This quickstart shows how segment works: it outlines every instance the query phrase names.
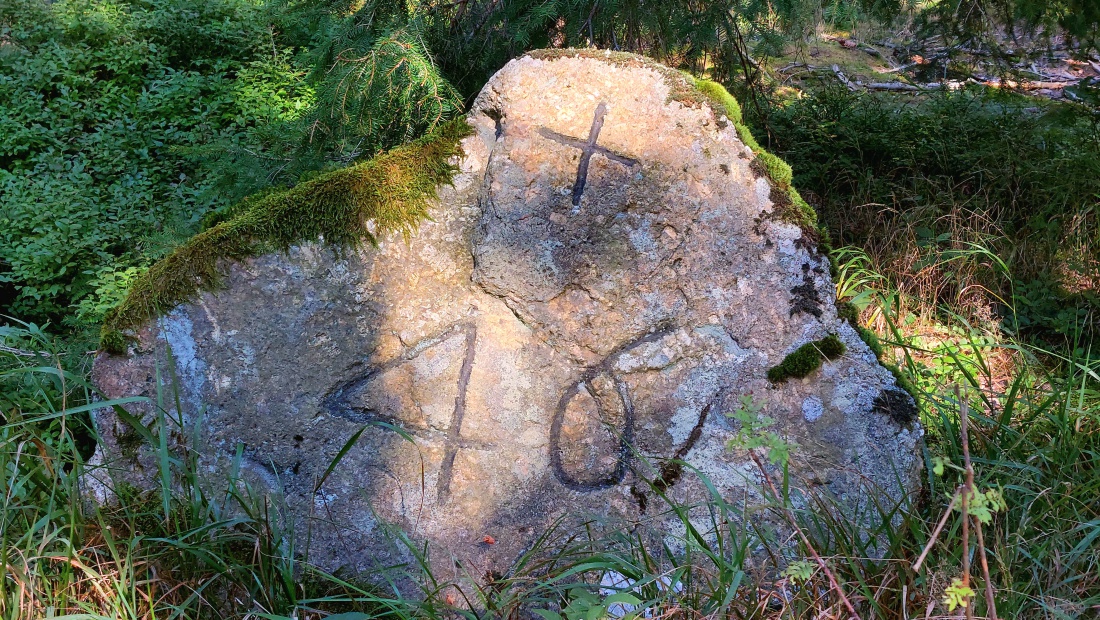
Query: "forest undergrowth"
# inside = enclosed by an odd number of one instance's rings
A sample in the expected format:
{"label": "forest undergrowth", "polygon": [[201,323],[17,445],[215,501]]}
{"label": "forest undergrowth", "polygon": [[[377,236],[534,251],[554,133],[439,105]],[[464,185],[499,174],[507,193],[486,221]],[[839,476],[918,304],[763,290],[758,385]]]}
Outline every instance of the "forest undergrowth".
{"label": "forest undergrowth", "polygon": [[[978,617],[1019,618],[1084,618],[1100,616],[1100,179],[1100,114],[1086,103],[1045,100],[977,85],[953,92],[906,94],[854,92],[833,82],[790,87],[769,66],[821,37],[900,33],[993,61],[1005,51],[1003,14],[1040,44],[1051,31],[1064,52],[1095,63],[1097,16],[1083,0],[997,0],[986,13],[949,12],[950,1],[914,6],[832,0],[817,3],[669,2],[650,12],[625,1],[398,3],[234,0],[181,1],[0,0],[0,316],[0,490],[0,618],[325,618],[547,617],[884,618],[955,617],[966,609]],[[380,574],[370,585],[317,570],[295,550],[294,529],[277,502],[228,479],[220,490],[200,485],[194,454],[161,452],[161,437],[190,432],[168,411],[138,433],[173,483],[150,495],[122,489],[119,504],[87,503],[79,482],[95,444],[89,416],[96,393],[88,378],[98,326],[142,272],[189,238],[234,214],[235,206],[361,163],[457,117],[493,70],[521,52],[548,46],[589,46],[638,52],[719,83],[736,93],[758,142],[793,165],[795,185],[831,233],[838,299],[853,304],[856,322],[878,335],[885,356],[916,386],[926,439],[923,493],[898,505],[877,505],[865,521],[842,518],[837,500],[807,488],[798,503],[762,487],[763,509],[793,520],[804,535],[791,546],[743,519],[744,508],[712,497],[708,533],[687,529],[678,550],[648,548],[624,529],[578,539],[553,530],[502,578],[484,588],[461,588],[428,574],[423,556],[390,577],[412,576],[424,585],[418,596],[402,594]],[[599,585],[608,573],[634,580],[620,593]],[[126,400],[96,404],[125,412]],[[172,382],[165,378],[162,399],[171,400]]]}

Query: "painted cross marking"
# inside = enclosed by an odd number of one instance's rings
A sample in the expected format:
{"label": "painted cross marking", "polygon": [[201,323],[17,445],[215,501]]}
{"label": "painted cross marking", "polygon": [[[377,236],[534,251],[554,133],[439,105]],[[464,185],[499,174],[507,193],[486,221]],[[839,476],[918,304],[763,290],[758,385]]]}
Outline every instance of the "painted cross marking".
{"label": "painted cross marking", "polygon": [[607,110],[607,104],[602,102],[595,109],[595,114],[587,141],[582,140],[564,135],[544,127],[539,130],[540,135],[548,139],[582,150],[576,178],[572,191],[572,203],[574,207],[579,207],[587,179],[589,164],[593,154],[598,153],[629,168],[635,166],[639,161],[624,156],[597,144],[597,139],[602,128]]}

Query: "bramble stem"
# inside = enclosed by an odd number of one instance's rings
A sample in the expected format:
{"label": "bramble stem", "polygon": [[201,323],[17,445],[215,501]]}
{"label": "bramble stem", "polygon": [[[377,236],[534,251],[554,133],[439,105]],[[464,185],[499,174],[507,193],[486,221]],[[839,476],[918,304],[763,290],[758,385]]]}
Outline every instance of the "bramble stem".
{"label": "bramble stem", "polygon": [[946,509],[919,557],[912,567],[915,572],[919,571],[920,567],[941,533],[952,510],[953,510],[955,503],[959,500],[961,492],[961,486],[954,494]]}
{"label": "bramble stem", "polygon": [[[838,595],[854,620],[862,620],[832,572],[817,552],[784,503],[783,503],[782,511],[787,521],[798,534],[813,558],[826,575],[832,588]],[[749,449],[749,454],[760,470],[767,484],[777,501],[782,502],[782,498],[767,471],[754,450]]]}
{"label": "bramble stem", "polygon": [[[968,511],[970,498],[974,495],[974,475],[968,445],[968,402],[962,398],[960,387],[956,384],[955,389],[956,398],[960,406],[960,429],[966,476],[962,501],[963,520],[962,525],[962,570],[963,588],[969,588],[970,580],[969,534],[970,515]],[[965,615],[968,620],[972,620],[973,616],[972,605],[968,603],[965,607]]]}

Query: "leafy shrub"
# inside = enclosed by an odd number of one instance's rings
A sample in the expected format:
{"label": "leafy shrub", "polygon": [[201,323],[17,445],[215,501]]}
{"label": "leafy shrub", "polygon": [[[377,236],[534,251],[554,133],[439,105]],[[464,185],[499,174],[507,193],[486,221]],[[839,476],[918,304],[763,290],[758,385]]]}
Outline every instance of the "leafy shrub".
{"label": "leafy shrub", "polygon": [[[6,286],[7,311],[33,320],[70,319],[73,305],[94,305],[106,274],[144,265],[193,231],[203,213],[221,201],[209,191],[211,179],[177,150],[218,140],[240,140],[246,128],[294,108],[294,95],[284,88],[287,79],[267,79],[273,74],[286,74],[285,57],[272,57],[270,37],[257,4],[249,0],[155,0],[120,4],[83,0],[41,1],[17,0],[0,5],[0,229],[0,282]],[[243,93],[242,88],[259,86],[263,93]],[[266,79],[243,80],[259,74]]]}

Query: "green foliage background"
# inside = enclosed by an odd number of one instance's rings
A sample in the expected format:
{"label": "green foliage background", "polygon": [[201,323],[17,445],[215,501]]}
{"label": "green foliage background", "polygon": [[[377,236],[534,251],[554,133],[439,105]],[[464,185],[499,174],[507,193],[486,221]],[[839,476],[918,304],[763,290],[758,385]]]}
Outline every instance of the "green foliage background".
{"label": "green foliage background", "polygon": [[[979,304],[978,294],[997,301],[1004,329],[1084,346],[1100,332],[1100,116],[1081,106],[1037,104],[1036,99],[980,90],[941,94],[920,100],[900,100],[887,96],[851,93],[841,88],[825,88],[772,107],[767,121],[773,150],[793,165],[795,186],[815,195],[819,212],[838,245],[856,245],[868,250],[882,269],[891,274],[926,275],[910,280],[909,294],[920,297],[926,306],[958,309]],[[983,251],[992,252],[999,260],[989,261]]]}
{"label": "green foliage background", "polygon": [[[1048,305],[1092,294],[1058,289],[1047,266],[1056,259],[1076,260],[1055,249],[1082,227],[1079,215],[1094,207],[1098,190],[1096,122],[1078,114],[1022,114],[1019,105],[961,97],[897,110],[875,98],[845,99],[820,94],[796,103],[761,97],[764,79],[757,63],[810,33],[826,14],[849,21],[896,18],[916,10],[906,2],[891,0],[726,0],[704,3],[682,0],[645,5],[635,0],[464,1],[452,3],[400,0],[0,0],[0,313],[40,322],[63,323],[69,333],[91,332],[144,270],[192,235],[228,217],[230,206],[367,159],[456,118],[488,77],[508,60],[535,47],[590,46],[642,53],[675,67],[701,74],[740,93],[756,134],[795,164],[794,186],[813,190],[822,219],[848,242],[872,242],[875,231],[844,215],[856,201],[891,205],[906,224],[940,239],[936,208],[979,201],[1006,241],[995,249],[1025,256],[1016,288],[996,291],[1030,311],[1022,327],[1058,331],[1078,319]],[[1030,32],[1058,27],[1087,50],[1099,18],[1070,0],[1039,8],[1029,0],[983,2],[977,23],[949,8],[968,1],[931,3],[920,12],[921,24],[957,41],[975,40],[1006,19]],[[777,180],[791,176],[782,161],[760,154]],[[1096,246],[1091,239],[1075,239],[1086,255]],[[812,212],[792,189],[792,203],[808,214]]]}
{"label": "green foliage background", "polygon": [[0,5],[0,255],[0,299],[8,312],[39,321],[96,322],[125,285],[127,268],[143,266],[194,230],[203,212],[225,200],[209,190],[212,182],[179,149],[219,141],[241,141],[250,127],[289,115],[302,103],[285,55],[274,51],[258,5],[238,0],[124,2],[7,0]]}

